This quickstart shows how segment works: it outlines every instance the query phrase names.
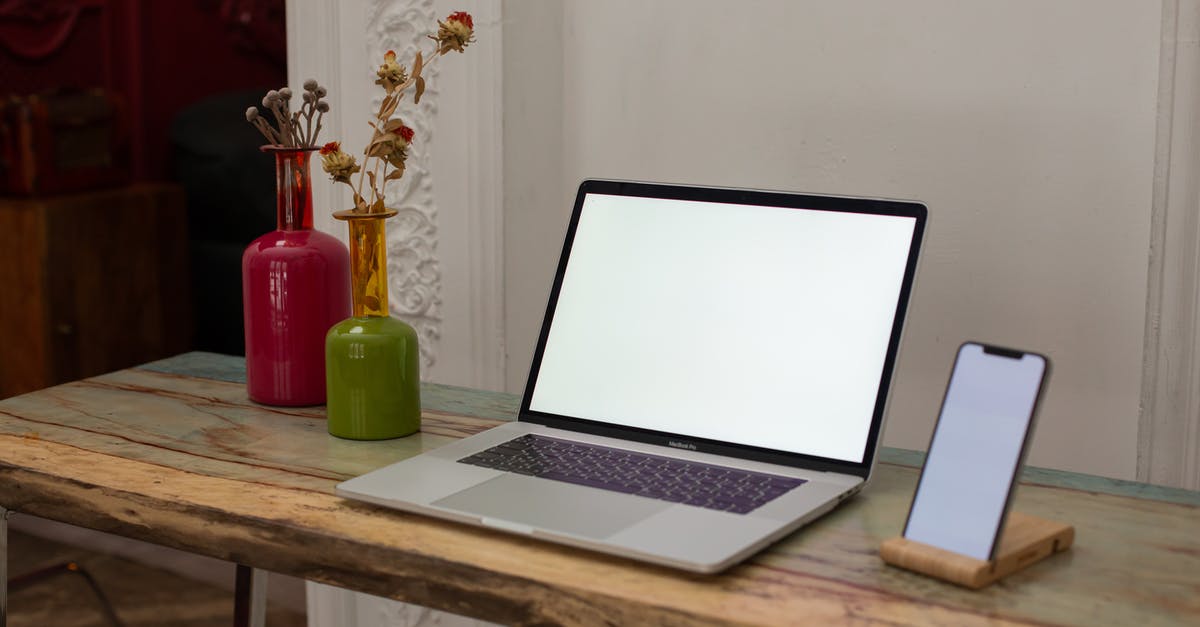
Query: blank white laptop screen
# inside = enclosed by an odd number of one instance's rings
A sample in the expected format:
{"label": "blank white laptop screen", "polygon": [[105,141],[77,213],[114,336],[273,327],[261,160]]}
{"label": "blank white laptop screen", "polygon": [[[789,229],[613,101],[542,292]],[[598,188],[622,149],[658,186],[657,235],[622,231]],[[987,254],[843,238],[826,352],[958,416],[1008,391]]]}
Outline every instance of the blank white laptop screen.
{"label": "blank white laptop screen", "polygon": [[530,403],[535,411],[853,462],[862,462],[917,219],[909,217],[597,194],[585,198]]}

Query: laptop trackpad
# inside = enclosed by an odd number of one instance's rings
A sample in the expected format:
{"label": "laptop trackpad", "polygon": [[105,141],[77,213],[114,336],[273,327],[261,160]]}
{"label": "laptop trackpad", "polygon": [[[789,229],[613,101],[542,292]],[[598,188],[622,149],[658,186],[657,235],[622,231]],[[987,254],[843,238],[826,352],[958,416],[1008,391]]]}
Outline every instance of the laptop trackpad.
{"label": "laptop trackpad", "polygon": [[669,503],[555,481],[507,474],[458,492],[432,503],[436,506],[491,518],[520,523],[539,529],[549,530],[596,538],[604,538],[671,506]]}

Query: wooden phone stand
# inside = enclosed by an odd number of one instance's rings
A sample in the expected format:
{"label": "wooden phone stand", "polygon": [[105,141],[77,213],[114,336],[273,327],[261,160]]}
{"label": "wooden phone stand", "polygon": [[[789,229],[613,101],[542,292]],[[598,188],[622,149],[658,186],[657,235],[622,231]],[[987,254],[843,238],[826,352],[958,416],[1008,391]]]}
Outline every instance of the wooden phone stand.
{"label": "wooden phone stand", "polygon": [[1008,516],[995,559],[987,562],[901,537],[890,538],[882,543],[879,556],[887,563],[973,589],[978,589],[1054,554],[1068,549],[1073,543],[1075,527],[1065,524],[1011,511]]}

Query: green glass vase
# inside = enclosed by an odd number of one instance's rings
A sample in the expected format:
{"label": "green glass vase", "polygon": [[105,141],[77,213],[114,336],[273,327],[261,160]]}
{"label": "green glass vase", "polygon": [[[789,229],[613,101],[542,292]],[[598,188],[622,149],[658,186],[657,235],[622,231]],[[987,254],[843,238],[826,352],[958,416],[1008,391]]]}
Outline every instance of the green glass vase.
{"label": "green glass vase", "polygon": [[394,210],[378,213],[336,212],[335,217],[348,222],[352,303],[352,316],[331,328],[326,337],[326,385],[328,429],[333,436],[359,440],[377,440],[407,436],[419,430],[421,413],[418,339],[414,328],[389,314],[386,269],[386,245],[384,220],[397,214]]}

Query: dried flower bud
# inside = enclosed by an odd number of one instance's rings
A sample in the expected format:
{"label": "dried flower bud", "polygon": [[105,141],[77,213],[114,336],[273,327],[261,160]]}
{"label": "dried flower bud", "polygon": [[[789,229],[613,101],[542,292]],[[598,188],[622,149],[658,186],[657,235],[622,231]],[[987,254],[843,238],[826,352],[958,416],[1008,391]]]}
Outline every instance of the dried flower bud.
{"label": "dried flower bud", "polygon": [[438,43],[439,53],[444,54],[452,50],[463,52],[466,46],[474,41],[473,34],[473,21],[471,15],[465,12],[459,11],[451,14],[443,21],[438,21],[439,29],[435,39]]}
{"label": "dried flower bud", "polygon": [[251,106],[246,110],[245,115],[247,121],[252,122],[259,117],[259,110],[255,107]]}
{"label": "dried flower bud", "polygon": [[284,87],[278,91],[279,96],[284,100],[290,100],[293,94],[290,88]]}
{"label": "dried flower bud", "polygon": [[279,92],[276,90],[269,90],[265,95],[265,99],[272,101],[279,101]]}
{"label": "dried flower bud", "polygon": [[454,22],[459,22],[468,29],[473,30],[473,21],[472,17],[469,13],[462,11],[458,11],[449,15],[446,20],[447,23]]}
{"label": "dried flower bud", "polygon": [[341,151],[339,142],[329,142],[320,149],[323,170],[328,173],[333,181],[349,183],[352,175],[360,170],[353,156]]}
{"label": "dried flower bud", "polygon": [[303,84],[304,89],[309,92],[314,91],[318,88],[318,84],[316,80],[311,78],[306,80]]}
{"label": "dried flower bud", "polygon": [[318,112],[323,113],[329,112],[330,108],[328,103],[322,100],[316,103],[315,107]]}
{"label": "dried flower bud", "polygon": [[399,64],[396,60],[396,53],[389,49],[384,56],[384,61],[379,67],[377,74],[378,78],[374,84],[380,85],[389,93],[396,87],[408,80],[408,76],[405,67]]}
{"label": "dried flower bud", "polygon": [[380,158],[399,170],[403,171],[407,154],[407,149],[414,136],[414,130],[407,126],[399,119],[391,119],[383,128],[381,133],[377,133],[368,148],[367,156]]}
{"label": "dried flower bud", "polygon": [[323,86],[319,86],[314,90],[314,94],[319,98],[324,98],[327,94],[326,90]]}
{"label": "dried flower bud", "polygon": [[307,91],[301,94],[302,101],[305,103],[309,103],[313,102],[314,98],[313,94],[312,94]]}

